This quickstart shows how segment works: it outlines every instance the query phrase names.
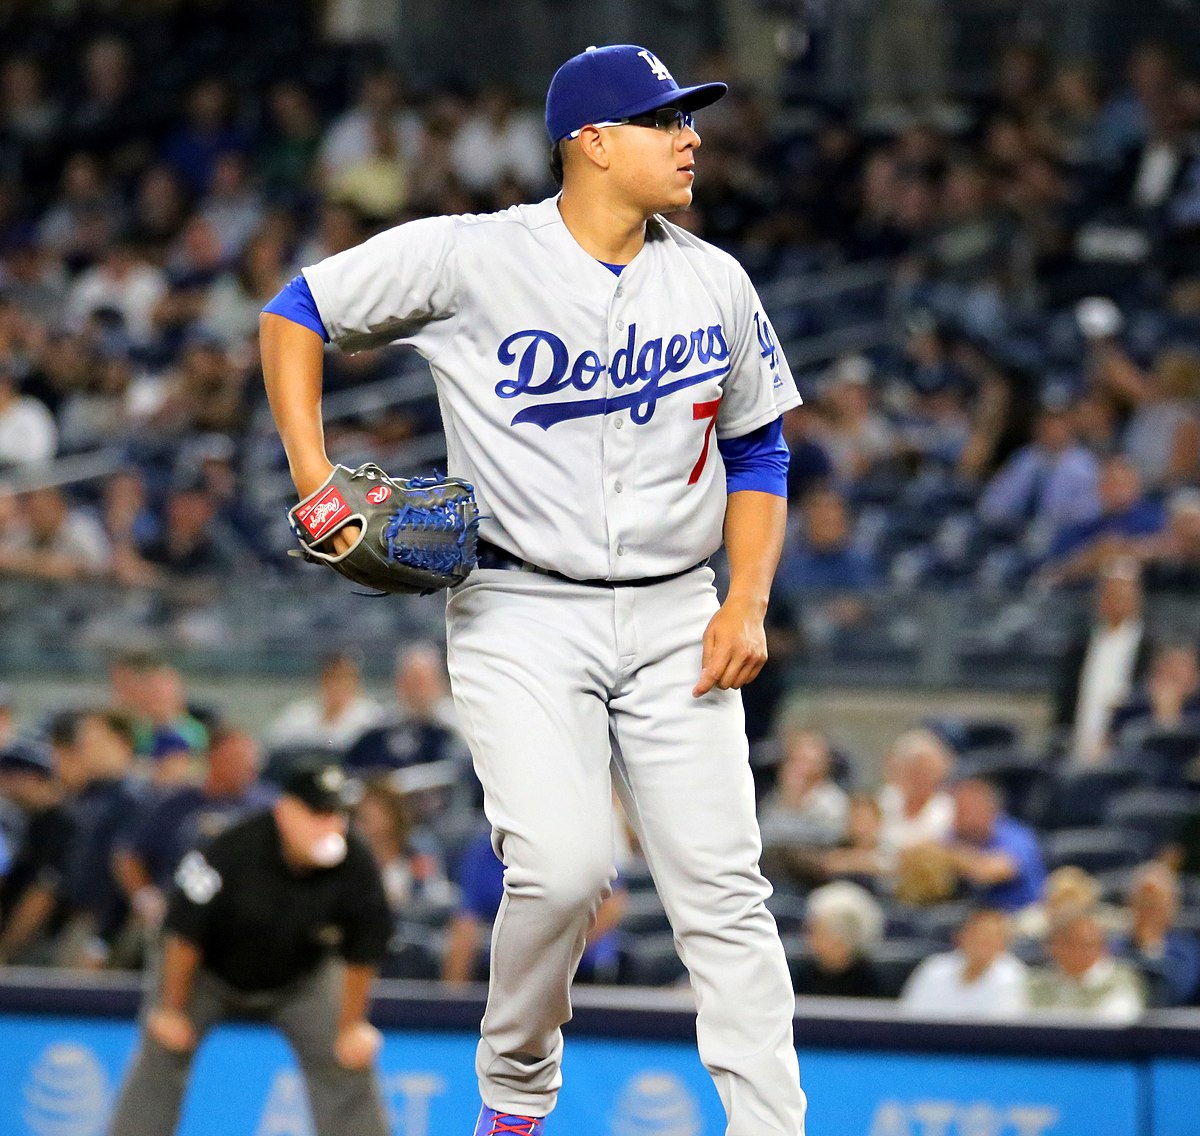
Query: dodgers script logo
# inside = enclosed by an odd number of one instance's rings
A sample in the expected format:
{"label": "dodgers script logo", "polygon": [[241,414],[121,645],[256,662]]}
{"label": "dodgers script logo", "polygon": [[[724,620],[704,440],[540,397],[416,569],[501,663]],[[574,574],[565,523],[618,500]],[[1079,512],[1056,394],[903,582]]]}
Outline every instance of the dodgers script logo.
{"label": "dodgers script logo", "polygon": [[[651,420],[660,399],[730,372],[730,352],[720,323],[682,334],[639,340],[636,323],[629,323],[626,343],[615,351],[607,367],[595,351],[588,349],[573,358],[561,338],[544,329],[525,329],[509,335],[498,347],[497,358],[502,365],[517,368],[516,377],[497,382],[494,392],[504,400],[527,394],[542,399],[565,390],[590,391],[607,372],[614,388],[637,387],[616,397],[544,402],[521,409],[511,420],[512,425],[528,422],[547,430],[557,422],[630,410],[631,421],[641,425]],[[693,365],[701,369],[666,382],[668,376],[678,375]]]}

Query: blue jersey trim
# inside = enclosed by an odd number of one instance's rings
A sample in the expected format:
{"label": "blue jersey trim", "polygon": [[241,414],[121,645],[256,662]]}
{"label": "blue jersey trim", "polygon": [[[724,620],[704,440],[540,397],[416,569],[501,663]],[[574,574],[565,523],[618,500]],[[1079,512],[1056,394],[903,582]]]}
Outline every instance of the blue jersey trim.
{"label": "blue jersey trim", "polygon": [[330,337],[325,328],[311,290],[303,274],[297,274],[284,288],[263,307],[262,311],[276,314],[309,328],[320,336],[325,343],[330,342]]}
{"label": "blue jersey trim", "polygon": [[620,275],[625,265],[613,264],[607,262],[599,261],[602,265],[618,276]]}
{"label": "blue jersey trim", "polygon": [[787,477],[790,453],[782,432],[782,417],[775,420],[743,436],[718,440],[717,445],[726,469],[727,493],[750,490],[787,497]]}

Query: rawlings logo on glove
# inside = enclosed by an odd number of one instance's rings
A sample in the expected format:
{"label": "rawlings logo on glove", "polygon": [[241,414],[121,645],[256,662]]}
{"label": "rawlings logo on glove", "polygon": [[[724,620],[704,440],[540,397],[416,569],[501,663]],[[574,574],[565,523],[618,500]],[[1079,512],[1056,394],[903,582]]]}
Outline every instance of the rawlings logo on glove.
{"label": "rawlings logo on glove", "polygon": [[[354,582],[382,593],[430,593],[462,582],[475,566],[478,514],[472,485],[455,478],[392,479],[379,466],[369,463],[352,470],[338,465],[324,484],[288,512],[289,523],[302,548],[293,554],[328,565]],[[320,545],[351,522],[360,526],[360,536],[347,552],[340,555],[322,550]]]}

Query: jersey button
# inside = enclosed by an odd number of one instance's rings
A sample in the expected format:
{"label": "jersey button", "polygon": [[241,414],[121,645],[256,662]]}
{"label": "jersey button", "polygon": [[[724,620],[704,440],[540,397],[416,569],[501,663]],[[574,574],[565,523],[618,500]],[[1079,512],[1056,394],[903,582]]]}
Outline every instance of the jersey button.
{"label": "jersey button", "polygon": [[619,545],[616,550],[618,556],[622,556],[625,550],[623,545]]}
{"label": "jersey button", "polygon": [[624,420],[619,417],[614,420],[614,428],[619,430],[623,428]]}
{"label": "jersey button", "polygon": [[623,491],[623,482],[618,480],[615,484],[614,487],[616,493],[619,494]]}
{"label": "jersey button", "polygon": [[616,323],[616,328],[622,331],[625,325],[623,320],[618,320]]}

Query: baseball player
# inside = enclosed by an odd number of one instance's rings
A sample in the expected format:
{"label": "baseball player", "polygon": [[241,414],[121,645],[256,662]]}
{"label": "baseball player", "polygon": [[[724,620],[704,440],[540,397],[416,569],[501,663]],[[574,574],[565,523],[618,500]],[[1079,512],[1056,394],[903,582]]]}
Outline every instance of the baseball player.
{"label": "baseball player", "polygon": [[[495,848],[506,866],[476,1066],[483,1104],[475,1136],[541,1136],[560,1087],[561,1027],[571,1016],[569,986],[594,915],[614,879],[610,793],[613,774],[646,854],[696,993],[698,1047],[727,1111],[729,1136],[803,1136],[805,1107],[792,1035],[793,1000],[786,962],[766,897],[740,693],[765,661],[763,618],[784,530],[787,456],[779,416],[801,401],[755,291],[735,260],[658,216],[690,205],[700,143],[692,114],[726,93],[721,82],[681,88],[655,54],[635,45],[590,48],[561,65],[547,90],[546,123],[562,192],[551,199],[491,214],[410,221],[306,269],[263,310],[261,344],[268,396],[301,498],[330,477],[320,413],[323,342],[351,351],[388,342],[410,343],[427,358],[437,383],[451,473],[474,484],[481,516],[478,567],[447,600],[448,661],[454,697],[482,785]],[[720,604],[706,562],[725,536],[731,586]],[[346,527],[328,539],[333,556],[350,549],[355,533]]]}

